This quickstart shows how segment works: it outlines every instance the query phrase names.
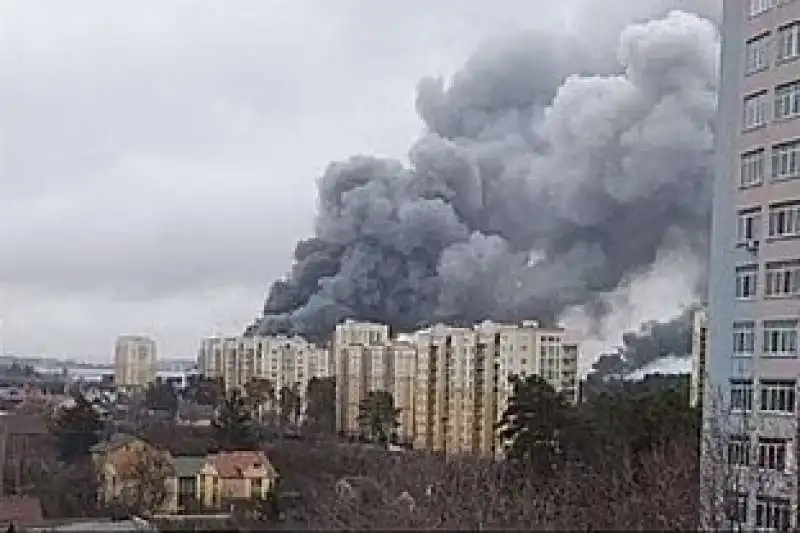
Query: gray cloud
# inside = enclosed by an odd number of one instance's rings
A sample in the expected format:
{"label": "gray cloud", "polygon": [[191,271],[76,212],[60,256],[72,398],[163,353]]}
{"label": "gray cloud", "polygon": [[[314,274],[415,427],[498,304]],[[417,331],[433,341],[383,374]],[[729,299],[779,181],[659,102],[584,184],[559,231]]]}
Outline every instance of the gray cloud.
{"label": "gray cloud", "polygon": [[[405,159],[405,151],[424,127],[414,113],[414,82],[425,75],[452,72],[484,39],[518,30],[530,36],[543,27],[558,28],[578,1],[559,3],[559,10],[544,14],[536,4],[520,0],[380,3],[360,0],[333,3],[236,1],[235,5],[209,1],[177,2],[110,2],[76,0],[67,4],[26,1],[0,4],[0,312],[6,349],[107,358],[116,333],[136,331],[157,335],[167,354],[191,356],[198,338],[215,328],[234,333],[253,313],[268,281],[285,270],[298,236],[313,233],[315,176],[322,174],[328,162],[360,151]],[[411,159],[428,174],[462,175],[463,153],[474,148],[435,136],[417,144]],[[422,221],[450,228],[441,235],[419,235],[421,245],[434,247],[453,239],[464,242],[464,231],[435,199],[404,211],[405,220],[423,234]],[[629,3],[612,6],[584,36],[608,40],[631,17],[665,11],[662,3],[649,0],[634,15]],[[465,213],[479,209],[480,180],[468,186],[459,178],[447,187],[458,187],[457,204]],[[332,251],[305,254],[311,270],[330,271]],[[508,150],[512,140],[481,144],[482,151]],[[419,243],[396,234],[395,244],[401,251]],[[352,288],[330,282],[326,290],[344,294]],[[367,262],[368,249],[361,248],[351,254]],[[584,70],[601,63],[599,58],[587,57]],[[363,214],[381,219],[378,205]],[[602,58],[613,66],[613,45]],[[411,271],[408,279],[422,279],[425,273]],[[405,268],[401,261],[381,268]],[[439,185],[419,182],[422,189]]]}

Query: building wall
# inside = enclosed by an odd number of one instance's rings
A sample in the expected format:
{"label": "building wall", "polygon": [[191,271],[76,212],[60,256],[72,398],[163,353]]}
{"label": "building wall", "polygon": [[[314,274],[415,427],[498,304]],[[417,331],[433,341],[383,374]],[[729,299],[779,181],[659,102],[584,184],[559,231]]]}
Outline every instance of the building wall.
{"label": "building wall", "polygon": [[398,439],[419,448],[448,453],[501,454],[503,449],[496,436],[495,424],[499,421],[512,391],[511,375],[540,375],[575,403],[578,398],[578,343],[569,341],[563,329],[544,329],[534,322],[511,324],[482,323],[470,328],[458,328],[440,324],[428,329],[391,339],[386,325],[348,321],[337,327],[332,348],[336,363],[336,409],[337,431],[351,434],[360,432],[357,421],[360,403],[369,391],[382,390],[390,392],[399,411]]}
{"label": "building wall", "polygon": [[[796,171],[780,180],[772,179],[773,159],[781,143],[800,137],[800,119],[775,117],[775,95],[777,86],[800,79],[798,61],[778,61],[779,41],[776,37],[782,26],[800,18],[800,1],[753,2],[746,0],[725,0],[723,17],[721,77],[718,118],[709,286],[709,324],[708,391],[704,405],[704,423],[702,489],[704,497],[703,517],[708,522],[721,516],[715,504],[722,496],[712,488],[721,485],[714,469],[715,448],[726,449],[733,434],[745,436],[752,457],[757,457],[759,438],[787,439],[788,470],[796,471],[797,438],[796,405],[784,415],[759,409],[762,390],[768,393],[765,380],[778,379],[796,383],[799,367],[796,346],[777,357],[764,351],[764,327],[770,320],[785,320],[796,336],[800,306],[796,294],[777,298],[765,295],[768,267],[782,261],[790,262],[800,259],[800,240],[770,236],[770,215],[779,203],[800,200],[800,181]],[[751,480],[729,489],[738,494],[748,511],[744,523],[746,530],[757,526],[757,516],[765,516],[765,503],[785,509],[795,526],[796,487],[787,487],[782,480],[788,474],[768,470],[756,476],[738,475],[732,478]],[[743,155],[763,149],[764,178],[743,188],[742,180]],[[765,92],[765,123],[754,128],[745,128],[745,97]],[[733,379],[751,383],[752,410],[744,414],[731,414]],[[766,67],[757,71],[747,72],[748,42],[760,36],[766,37]],[[737,269],[750,268],[755,269],[756,291],[751,297],[737,297]],[[733,334],[752,324],[752,351],[734,353]],[[753,220],[751,235],[738,235],[739,221],[747,210],[760,216]],[[750,7],[760,5],[767,8],[762,14],[750,13]]]}
{"label": "building wall", "polygon": [[692,344],[691,350],[692,360],[690,402],[691,407],[696,407],[700,406],[706,392],[708,379],[707,374],[708,334],[708,322],[706,309],[697,309],[693,315]]}
{"label": "building wall", "polygon": [[115,346],[114,360],[115,368],[115,382],[118,387],[125,389],[144,387],[155,381],[157,366],[157,350],[155,341],[145,336],[122,336],[117,339]]}
{"label": "building wall", "polygon": [[398,440],[403,443],[412,443],[414,432],[414,415],[416,356],[415,347],[411,344],[396,340],[390,347],[392,360],[394,364],[393,389],[395,408],[399,410],[397,434]]}
{"label": "building wall", "polygon": [[221,377],[227,394],[239,389],[254,378],[265,378],[273,382],[277,395],[282,387],[296,388],[304,405],[308,382],[314,377],[330,377],[335,372],[329,349],[313,344],[300,337],[272,336],[274,337],[236,337],[203,339],[198,354],[198,369],[205,375],[211,377]]}
{"label": "building wall", "polygon": [[[403,351],[401,346],[395,346],[391,340],[388,325],[348,320],[336,326],[333,343],[336,373],[336,431],[348,434],[357,434],[361,431],[357,420],[361,403],[370,391],[386,391],[393,395],[395,407],[401,410],[400,420],[401,426],[398,430],[398,435],[406,435],[410,432],[404,422],[408,420],[410,405],[402,405],[408,396],[409,378],[403,380],[401,372],[399,379],[395,370],[398,359],[405,362],[402,372],[408,373],[408,354]],[[399,395],[397,391],[398,385],[403,389]]]}
{"label": "building wall", "polygon": [[499,454],[504,450],[496,435],[495,425],[500,419],[513,391],[511,376],[540,375],[556,389],[566,393],[573,402],[577,401],[577,370],[578,344],[565,341],[565,332],[560,329],[543,329],[531,321],[520,326],[486,322],[471,328],[455,328],[439,325],[417,335],[417,361],[416,394],[414,409],[415,447],[450,453]]}

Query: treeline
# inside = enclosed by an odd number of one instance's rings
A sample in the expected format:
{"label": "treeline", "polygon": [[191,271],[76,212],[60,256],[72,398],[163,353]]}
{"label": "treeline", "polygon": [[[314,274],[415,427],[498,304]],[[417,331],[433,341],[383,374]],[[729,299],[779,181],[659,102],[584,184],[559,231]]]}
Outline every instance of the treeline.
{"label": "treeline", "polygon": [[[541,378],[515,379],[512,399],[497,428],[508,442],[505,462],[470,456],[446,457],[418,451],[393,454],[381,453],[370,447],[329,447],[300,443],[291,447],[276,447],[271,456],[289,484],[314,493],[313,504],[285,510],[295,528],[367,530],[385,528],[471,530],[485,529],[568,530],[697,530],[699,510],[698,477],[698,412],[688,406],[688,380],[657,379],[637,384],[608,384],[592,396],[592,400],[574,407]],[[355,488],[342,492],[340,484]]]}

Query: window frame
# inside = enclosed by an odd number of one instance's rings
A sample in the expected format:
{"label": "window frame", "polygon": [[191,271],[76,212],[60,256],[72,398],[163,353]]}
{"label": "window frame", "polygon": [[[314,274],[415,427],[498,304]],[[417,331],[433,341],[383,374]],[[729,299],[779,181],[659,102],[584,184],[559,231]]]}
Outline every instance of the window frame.
{"label": "window frame", "polygon": [[781,63],[793,60],[800,57],[800,21],[794,21],[787,24],[782,25],[775,31],[775,43],[776,61]]}
{"label": "window frame", "polygon": [[742,153],[740,157],[739,182],[739,188],[746,188],[755,187],[763,184],[767,174],[766,165],[767,159],[766,150],[763,148],[759,148]]}
{"label": "window frame", "polygon": [[786,472],[789,467],[789,456],[790,450],[789,439],[770,437],[759,437],[757,441],[756,454],[756,463],[759,469],[780,472]]}
{"label": "window frame", "polygon": [[746,41],[745,50],[745,74],[750,75],[767,70],[770,66],[770,56],[771,32],[765,32],[751,38]]}
{"label": "window frame", "polygon": [[755,387],[752,379],[730,379],[730,411],[734,413],[747,413],[752,411],[753,407]]}
{"label": "window frame", "polygon": [[796,391],[797,385],[796,380],[771,379],[761,381],[758,386],[759,392],[758,404],[759,412],[781,415],[793,415],[796,411]]}
{"label": "window frame", "polygon": [[748,264],[735,267],[735,297],[739,300],[752,300],[756,298],[758,293],[758,264]]}
{"label": "window frame", "polygon": [[[773,181],[784,181],[796,179],[800,176],[800,139],[793,140],[779,143],[772,146],[771,151],[771,177]],[[785,171],[781,172],[782,168]]]}
{"label": "window frame", "polygon": [[800,116],[800,80],[789,82],[776,86],[773,93],[774,97],[773,117],[777,120],[791,120]]}
{"label": "window frame", "polygon": [[756,327],[754,321],[740,321],[733,324],[733,346],[732,353],[737,357],[752,357],[755,353],[755,333]]}
{"label": "window frame", "polygon": [[743,100],[742,130],[748,131],[760,128],[766,126],[770,120],[768,98],[769,92],[765,90],[762,90],[745,96]]}

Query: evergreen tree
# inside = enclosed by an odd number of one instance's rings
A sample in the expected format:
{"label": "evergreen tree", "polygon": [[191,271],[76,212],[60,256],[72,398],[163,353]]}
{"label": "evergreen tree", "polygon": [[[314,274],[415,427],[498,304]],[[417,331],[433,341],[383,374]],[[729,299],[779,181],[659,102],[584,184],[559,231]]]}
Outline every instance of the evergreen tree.
{"label": "evergreen tree", "polygon": [[250,380],[244,387],[248,403],[252,411],[259,414],[259,420],[263,421],[260,415],[263,414],[264,409],[271,408],[275,399],[275,387],[272,381],[266,378],[257,377]]}
{"label": "evergreen tree", "polygon": [[291,387],[285,386],[280,389],[279,394],[279,412],[282,425],[291,422],[296,424],[302,410],[302,405],[297,383]]}
{"label": "evergreen tree", "polygon": [[54,422],[53,432],[56,437],[59,460],[69,463],[75,463],[90,456],[92,447],[99,442],[104,423],[89,401],[82,394],[75,397],[76,405],[63,409],[56,418]]}
{"label": "evergreen tree", "polygon": [[508,443],[506,447],[506,456],[510,463],[514,463],[526,470],[531,469],[540,473],[553,472],[566,458],[566,436],[573,417],[572,409],[564,397],[539,375],[520,378],[516,376],[512,377],[513,391],[505,410],[498,425],[501,439]]}
{"label": "evergreen tree", "polygon": [[215,378],[201,377],[192,381],[183,396],[189,400],[201,405],[209,405],[216,406],[220,404],[224,396],[224,387],[221,378]]}
{"label": "evergreen tree", "polygon": [[335,378],[330,377],[320,378],[314,377],[309,382],[306,395],[307,401],[307,412],[308,424],[318,431],[331,434],[335,432],[336,424],[336,401]]}
{"label": "evergreen tree", "polygon": [[242,450],[253,450],[258,448],[260,444],[260,439],[249,408],[244,398],[236,391],[221,404],[213,425],[215,442],[218,448],[225,451]]}
{"label": "evergreen tree", "polygon": [[376,438],[382,442],[388,442],[399,424],[397,419],[399,414],[399,410],[395,408],[393,396],[388,391],[372,391],[367,393],[366,397],[360,402],[359,409],[358,422],[363,432],[372,438]]}
{"label": "evergreen tree", "polygon": [[150,384],[145,392],[145,404],[148,409],[168,411],[174,416],[177,414],[179,400],[177,392],[173,386],[166,382],[161,381]]}

